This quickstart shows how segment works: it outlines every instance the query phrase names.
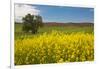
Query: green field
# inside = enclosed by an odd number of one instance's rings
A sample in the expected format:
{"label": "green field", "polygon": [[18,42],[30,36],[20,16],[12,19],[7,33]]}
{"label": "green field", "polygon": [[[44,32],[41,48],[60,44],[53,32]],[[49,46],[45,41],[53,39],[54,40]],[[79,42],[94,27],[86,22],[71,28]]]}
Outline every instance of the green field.
{"label": "green field", "polygon": [[[84,25],[83,23],[83,26],[79,26],[81,25],[77,26],[72,25],[60,26],[45,26],[38,29],[38,34],[37,32],[38,35],[44,33],[45,32],[49,33],[53,30],[60,31],[70,34],[69,33],[79,32],[90,33],[94,33],[94,26],[92,25]],[[28,33],[24,33],[22,30],[23,25],[18,23],[16,23],[15,26],[15,36],[16,34],[15,38],[16,37],[23,35],[30,35],[30,36],[34,34]]]}

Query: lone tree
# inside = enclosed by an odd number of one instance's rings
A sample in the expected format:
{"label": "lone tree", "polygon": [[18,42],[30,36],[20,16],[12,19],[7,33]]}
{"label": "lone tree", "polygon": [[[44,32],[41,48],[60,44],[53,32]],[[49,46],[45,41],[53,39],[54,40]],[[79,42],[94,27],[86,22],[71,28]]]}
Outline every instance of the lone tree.
{"label": "lone tree", "polygon": [[23,31],[26,32],[30,32],[30,30],[33,34],[37,33],[38,29],[38,28],[43,26],[42,19],[42,17],[38,15],[34,15],[28,14],[26,16],[25,14],[25,18],[24,16],[22,20],[23,22]]}

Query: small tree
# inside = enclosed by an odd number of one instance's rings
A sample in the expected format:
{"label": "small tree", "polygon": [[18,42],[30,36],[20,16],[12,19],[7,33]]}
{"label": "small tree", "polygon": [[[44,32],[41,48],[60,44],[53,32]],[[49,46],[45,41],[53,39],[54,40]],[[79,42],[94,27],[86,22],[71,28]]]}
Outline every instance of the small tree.
{"label": "small tree", "polygon": [[34,35],[38,30],[38,28],[43,26],[42,19],[42,17],[38,15],[34,15],[28,14],[24,17],[23,17],[22,21],[23,19],[23,31],[27,32],[31,31]]}

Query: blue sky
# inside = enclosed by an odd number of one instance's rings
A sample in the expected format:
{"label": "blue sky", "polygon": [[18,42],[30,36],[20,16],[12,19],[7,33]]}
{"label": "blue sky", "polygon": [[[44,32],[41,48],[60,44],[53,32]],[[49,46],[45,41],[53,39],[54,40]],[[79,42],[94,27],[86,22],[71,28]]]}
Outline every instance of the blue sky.
{"label": "blue sky", "polygon": [[[31,13],[32,11],[33,14],[37,14],[42,16],[44,22],[65,22],[63,23],[72,22],[92,22],[93,24],[94,20],[94,9],[93,8],[89,8],[75,7],[61,6],[55,6],[41,5],[28,5],[26,6],[30,6],[26,8],[27,11],[30,7],[31,8],[29,12],[28,10],[26,13],[30,12]],[[19,12],[23,12],[22,13],[22,15],[25,11],[22,10],[22,11],[18,9],[14,8],[17,9],[14,11],[18,12],[17,14],[15,13],[16,16],[19,15]],[[23,8],[23,5],[21,5],[24,10],[25,5]],[[19,17],[16,17],[16,20],[19,20],[17,18]]]}

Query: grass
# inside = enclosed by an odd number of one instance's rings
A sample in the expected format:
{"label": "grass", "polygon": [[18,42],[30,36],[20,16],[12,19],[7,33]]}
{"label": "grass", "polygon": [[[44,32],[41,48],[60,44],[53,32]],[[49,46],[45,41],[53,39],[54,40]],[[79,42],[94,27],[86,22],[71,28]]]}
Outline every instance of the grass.
{"label": "grass", "polygon": [[[70,25],[68,26],[69,25],[65,26],[48,26],[50,27],[46,26],[45,26],[41,28],[39,28],[38,33],[39,34],[46,32],[49,33],[53,30],[65,32],[66,34],[66,32],[69,33],[76,32],[80,32],[91,33],[95,32],[94,31],[93,32],[94,28],[93,26],[84,26],[86,25],[82,26],[78,26]],[[20,23],[16,24],[15,25],[15,33],[18,37],[18,35],[22,35],[23,33],[22,28],[22,24],[18,24]],[[27,35],[31,35],[31,33],[26,33]],[[24,34],[25,34],[25,33],[24,32]]]}
{"label": "grass", "polygon": [[[45,26],[41,28],[38,29],[38,33],[34,35],[37,35],[37,36],[43,34],[45,32],[49,34],[54,30],[59,31],[61,31],[68,34],[80,32],[89,33],[94,33],[94,27],[89,25],[84,25],[83,23],[83,26],[77,25],[79,26],[74,26],[73,24],[71,25],[67,24],[69,25],[63,26]],[[16,23],[15,26],[15,39],[21,39],[26,38],[30,38],[34,36],[33,34],[29,33],[24,33],[22,30],[23,25],[20,23]]]}

